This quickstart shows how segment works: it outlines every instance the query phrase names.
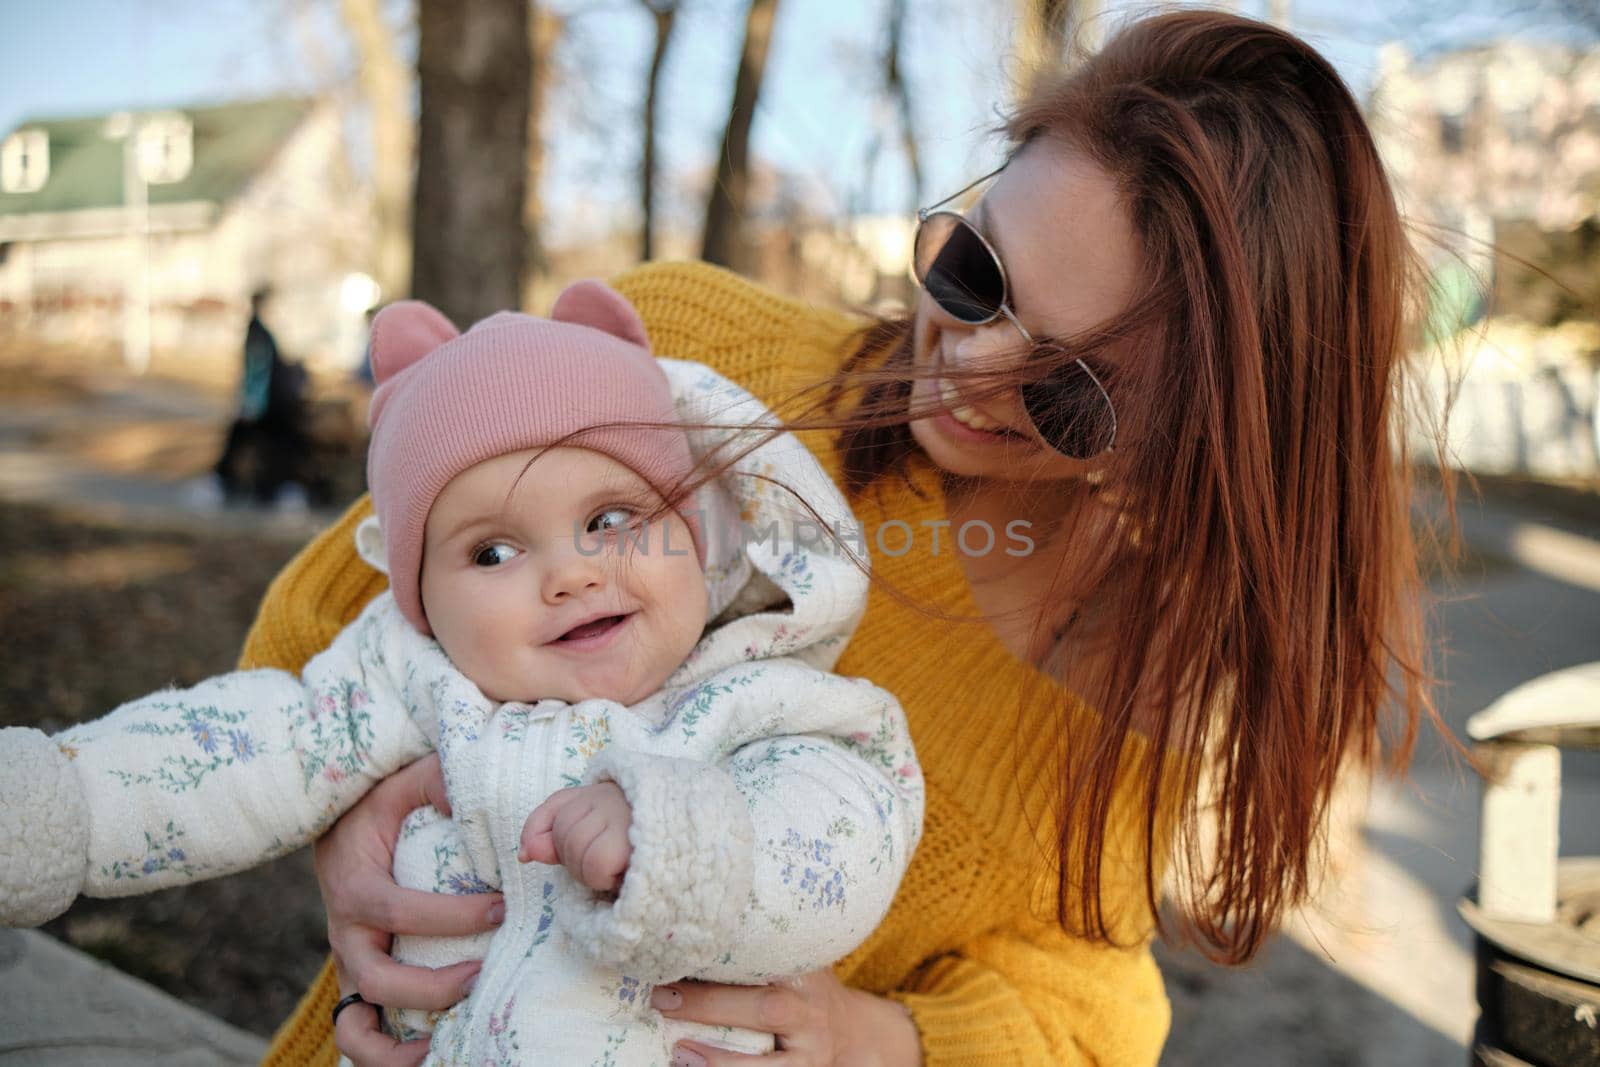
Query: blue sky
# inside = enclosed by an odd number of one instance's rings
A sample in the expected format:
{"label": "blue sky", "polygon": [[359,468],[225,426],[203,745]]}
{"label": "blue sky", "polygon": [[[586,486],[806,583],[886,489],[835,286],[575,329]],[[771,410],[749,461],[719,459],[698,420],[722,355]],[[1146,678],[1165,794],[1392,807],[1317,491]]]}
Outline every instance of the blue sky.
{"label": "blue sky", "polygon": [[[349,70],[350,59],[338,31],[336,0],[0,0],[0,131],[28,118],[199,103],[315,88]],[[865,166],[875,129],[874,80],[885,0],[784,0],[754,139],[756,153],[794,176],[795,193],[818,210],[841,215],[852,206],[901,211],[913,200],[905,168],[892,150],[869,175]],[[649,21],[632,0],[552,0],[551,6],[571,15],[555,112],[547,203],[578,233],[632,209],[638,107],[649,45]],[[911,0],[907,70],[931,199],[959,187],[995,160],[999,145],[986,134],[1007,94],[1003,64],[1010,47],[1009,4],[996,0]],[[666,210],[691,218],[701,196],[693,176],[704,173],[717,147],[742,28],[743,0],[689,0],[667,69],[663,146]],[[1295,28],[1324,50],[1359,92],[1370,84],[1379,44],[1399,37],[1419,50],[1475,41],[1509,29],[1491,0],[1294,0]],[[1126,0],[1108,0],[1112,22],[1136,7]],[[1266,0],[1241,0],[1240,10],[1261,15]],[[1546,37],[1563,31],[1534,28]]]}

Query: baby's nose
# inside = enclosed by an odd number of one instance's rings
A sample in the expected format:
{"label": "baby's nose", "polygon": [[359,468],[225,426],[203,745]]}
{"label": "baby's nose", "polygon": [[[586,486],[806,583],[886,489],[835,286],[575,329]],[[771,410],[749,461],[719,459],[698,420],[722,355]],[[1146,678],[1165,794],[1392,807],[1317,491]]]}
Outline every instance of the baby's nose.
{"label": "baby's nose", "polygon": [[605,579],[602,560],[597,556],[589,556],[574,550],[562,554],[551,561],[546,570],[543,580],[542,597],[548,603],[557,603],[603,586]]}

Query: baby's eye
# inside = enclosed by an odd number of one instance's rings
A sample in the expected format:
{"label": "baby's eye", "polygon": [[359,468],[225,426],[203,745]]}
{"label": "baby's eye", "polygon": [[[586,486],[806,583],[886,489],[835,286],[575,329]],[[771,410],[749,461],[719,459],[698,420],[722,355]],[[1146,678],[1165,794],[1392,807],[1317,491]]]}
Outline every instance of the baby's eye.
{"label": "baby's eye", "polygon": [[621,507],[613,507],[600,512],[590,519],[586,527],[586,532],[595,533],[620,530],[628,526],[637,515],[631,508]]}
{"label": "baby's eye", "polygon": [[510,561],[517,554],[517,550],[508,544],[496,542],[484,544],[475,549],[473,555],[473,564],[480,567],[494,567]]}

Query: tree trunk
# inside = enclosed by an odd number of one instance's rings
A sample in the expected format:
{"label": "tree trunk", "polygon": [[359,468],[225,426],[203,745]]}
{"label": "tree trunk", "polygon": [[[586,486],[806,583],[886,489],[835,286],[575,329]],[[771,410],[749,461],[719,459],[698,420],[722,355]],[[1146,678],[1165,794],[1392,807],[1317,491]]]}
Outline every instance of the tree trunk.
{"label": "tree trunk", "polygon": [[553,53],[564,27],[563,16],[538,7],[531,12],[529,22],[530,46],[533,68],[529,83],[528,139],[523,220],[526,249],[521,307],[533,309],[538,305],[533,293],[537,280],[549,272],[550,265],[542,237],[543,204],[542,199],[542,184],[545,162],[545,146],[542,124],[548,92]]}
{"label": "tree trunk", "polygon": [[647,82],[643,122],[643,143],[640,173],[640,199],[642,214],[640,258],[645,261],[653,259],[655,254],[654,234],[655,212],[654,186],[657,166],[656,147],[659,82],[675,25],[679,5],[677,0],[640,0],[655,20],[655,41]]}
{"label": "tree trunk", "polygon": [[906,8],[906,0],[891,0],[888,19],[888,36],[885,59],[886,90],[894,101],[899,115],[902,144],[912,181],[912,210],[922,205],[923,178],[909,90],[901,66]]}
{"label": "tree trunk", "polygon": [[1015,54],[1017,58],[1016,89],[1019,98],[1026,98],[1040,73],[1060,65],[1065,60],[1073,0],[1022,0],[1019,11],[1018,38]]}
{"label": "tree trunk", "polygon": [[714,179],[707,206],[701,256],[708,261],[738,270],[748,267],[749,252],[744,231],[749,188],[749,139],[779,0],[750,0],[742,52]]}
{"label": "tree trunk", "polygon": [[518,307],[528,243],[524,222],[528,156],[528,123],[532,64],[528,23],[531,12],[530,0],[420,0],[418,55],[420,104],[414,227],[413,296],[432,303],[463,329],[493,311]]}
{"label": "tree trunk", "polygon": [[373,179],[377,231],[372,266],[384,301],[403,296],[410,281],[412,182],[416,134],[411,113],[412,74],[400,58],[395,37],[383,18],[380,0],[342,0],[343,19],[357,47],[360,88],[369,110],[373,141]]}

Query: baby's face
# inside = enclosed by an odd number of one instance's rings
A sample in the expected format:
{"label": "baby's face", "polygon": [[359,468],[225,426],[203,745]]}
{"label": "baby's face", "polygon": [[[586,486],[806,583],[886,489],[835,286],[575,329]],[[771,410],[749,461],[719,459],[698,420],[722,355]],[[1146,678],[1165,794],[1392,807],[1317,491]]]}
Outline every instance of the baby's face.
{"label": "baby's face", "polygon": [[668,510],[645,522],[660,509],[661,498],[639,475],[609,456],[583,448],[563,447],[506,454],[483,462],[456,476],[439,495],[426,521],[420,593],[433,634],[457,667],[493,700],[506,701],[609,699],[631,705],[656,691],[695,646],[706,624],[707,592],[689,528],[680,515]]}

